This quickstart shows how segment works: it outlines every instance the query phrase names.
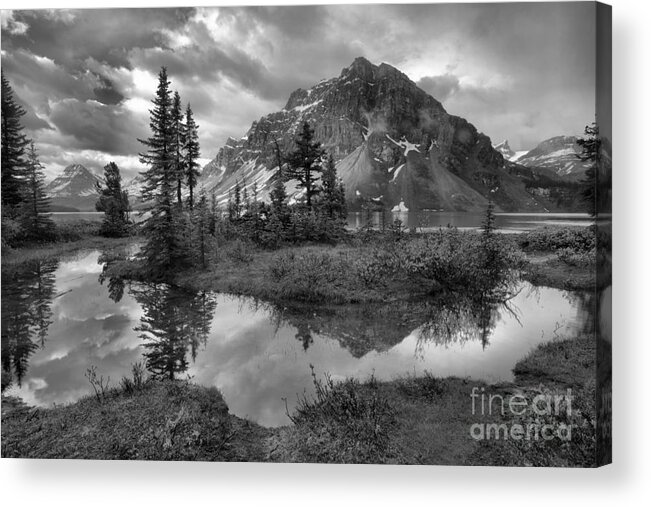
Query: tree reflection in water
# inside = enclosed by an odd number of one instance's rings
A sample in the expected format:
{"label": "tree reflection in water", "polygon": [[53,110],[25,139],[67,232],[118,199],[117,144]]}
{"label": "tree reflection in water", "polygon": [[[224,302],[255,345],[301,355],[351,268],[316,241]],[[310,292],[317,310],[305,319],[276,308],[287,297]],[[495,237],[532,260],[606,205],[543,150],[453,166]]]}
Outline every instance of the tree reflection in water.
{"label": "tree reflection in water", "polygon": [[204,291],[193,292],[164,284],[131,284],[129,291],[143,309],[140,325],[135,328],[143,341],[144,353],[147,369],[156,377],[173,379],[187,370],[189,365],[188,356],[194,361],[201,346],[205,346],[210,329],[211,322],[217,303],[214,295]]}
{"label": "tree reflection in water", "polygon": [[417,341],[415,355],[422,355],[426,346],[431,343],[442,346],[476,340],[486,347],[501,314],[508,313],[518,320],[519,311],[511,301],[519,292],[516,288],[508,294],[501,292],[499,297],[494,293],[487,293],[472,297],[455,292],[448,292],[423,300],[359,305],[337,306],[293,305],[280,306],[247,298],[241,299],[243,305],[248,304],[253,311],[262,310],[270,313],[278,329],[284,323],[296,328],[296,337],[306,351],[314,341],[314,334],[335,339],[355,357],[359,358],[372,351],[380,352],[388,350],[404,340],[407,335],[414,334]]}
{"label": "tree reflection in water", "polygon": [[7,267],[2,269],[1,303],[2,311],[1,338],[2,360],[2,392],[14,382],[20,386],[28,368],[31,355],[40,347],[44,347],[48,329],[52,321],[51,303],[54,297],[55,281],[55,273],[59,261],[48,259],[30,261]]}
{"label": "tree reflection in water", "polygon": [[[128,287],[129,294],[136,300],[143,310],[139,325],[135,328],[143,342],[145,362],[147,368],[154,377],[174,379],[180,374],[188,370],[189,364],[188,356],[194,362],[200,347],[205,346],[210,331],[212,319],[217,305],[216,295],[206,291],[193,291],[159,283],[141,283],[129,282]],[[110,251],[102,254],[97,261],[104,266],[98,280],[102,285],[106,280],[110,299],[118,303],[122,298],[127,284],[121,277],[108,277],[108,271],[112,262],[127,259],[127,253],[123,251]]]}

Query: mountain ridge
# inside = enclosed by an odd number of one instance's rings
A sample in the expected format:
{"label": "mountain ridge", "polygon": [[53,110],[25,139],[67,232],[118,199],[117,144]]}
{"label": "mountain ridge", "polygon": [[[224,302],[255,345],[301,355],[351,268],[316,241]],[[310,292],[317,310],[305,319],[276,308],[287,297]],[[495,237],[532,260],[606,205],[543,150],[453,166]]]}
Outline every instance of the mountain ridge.
{"label": "mountain ridge", "polygon": [[[275,162],[275,142],[285,152],[292,149],[299,126],[307,120],[315,130],[315,137],[335,159],[340,177],[346,187],[347,200],[351,209],[358,209],[372,200],[390,208],[402,203],[409,209],[440,209],[452,211],[474,211],[484,208],[490,199],[504,211],[543,211],[554,206],[543,198],[528,193],[523,182],[507,170],[505,157],[493,148],[489,137],[479,131],[466,119],[447,113],[441,103],[421,89],[402,72],[386,63],[375,65],[360,56],[337,77],[321,81],[307,90],[300,88],[291,93],[284,108],[257,119],[240,139],[230,138],[204,170],[199,185],[208,193],[215,193],[220,204],[228,201],[228,195],[238,182],[251,190],[255,184],[261,198],[266,198],[274,180],[277,166]],[[285,185],[292,196],[297,191],[290,181]]]}

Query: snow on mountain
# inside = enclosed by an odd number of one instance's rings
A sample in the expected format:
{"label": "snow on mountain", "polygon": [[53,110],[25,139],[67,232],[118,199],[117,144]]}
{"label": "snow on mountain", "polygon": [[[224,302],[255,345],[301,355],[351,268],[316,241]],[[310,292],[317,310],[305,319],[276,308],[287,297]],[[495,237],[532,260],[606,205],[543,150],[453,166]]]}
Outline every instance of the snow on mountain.
{"label": "snow on mountain", "polygon": [[[381,194],[383,205],[391,208],[401,204],[409,209],[439,209],[465,211],[484,209],[489,198],[502,210],[540,210],[553,206],[542,198],[528,193],[523,182],[507,170],[505,161],[491,145],[490,139],[464,119],[448,114],[440,103],[421,89],[403,73],[388,64],[375,65],[363,58],[358,58],[335,78],[323,80],[307,90],[298,89],[291,94],[284,108],[254,122],[241,139],[230,138],[210,163],[205,166],[199,181],[200,189],[214,194],[220,204],[227,202],[229,193],[238,182],[251,192],[255,185],[260,199],[267,199],[277,173],[276,142],[285,154],[293,149],[295,138],[303,122],[307,120],[315,130],[315,137],[335,159],[339,175],[345,186],[350,209],[356,209]],[[295,182],[287,182],[286,187],[292,200],[298,198]]]}
{"label": "snow on mountain", "polygon": [[45,188],[45,192],[50,196],[53,207],[63,206],[64,207],[77,209],[81,211],[94,211],[97,198],[96,184],[102,180],[81,164],[73,164],[66,167],[61,174],[48,184]]}
{"label": "snow on mountain", "polygon": [[579,159],[577,155],[582,152],[575,136],[556,136],[542,142],[534,149],[517,158],[517,163],[529,167],[545,168],[551,170],[556,174],[564,179],[579,180],[583,178],[586,170],[589,168],[590,164]]}
{"label": "snow on mountain", "polygon": [[514,157],[515,153],[509,146],[508,140],[505,140],[500,143],[492,147],[504,156],[503,157],[507,160],[512,160],[512,157]]}

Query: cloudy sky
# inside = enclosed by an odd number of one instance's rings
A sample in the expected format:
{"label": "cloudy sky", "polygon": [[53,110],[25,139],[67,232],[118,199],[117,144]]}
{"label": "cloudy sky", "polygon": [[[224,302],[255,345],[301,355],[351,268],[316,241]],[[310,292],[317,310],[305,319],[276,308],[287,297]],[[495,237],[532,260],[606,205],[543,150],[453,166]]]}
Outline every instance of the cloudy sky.
{"label": "cloudy sky", "polygon": [[80,163],[97,172],[112,159],[131,177],[139,170],[137,137],[147,137],[148,111],[161,64],[167,66],[173,88],[179,91],[184,102],[191,102],[199,124],[202,155],[207,163],[229,136],[241,137],[255,119],[282,108],[293,89],[310,87],[321,79],[336,76],[358,56],[394,65],[443,103],[448,112],[465,117],[497,142],[508,138],[513,149],[529,149],[545,138],[562,134],[578,134],[594,117],[594,4],[585,2],[530,4],[365,5],[149,9],[2,11],[2,70],[11,83],[18,98],[28,112],[23,123],[34,140],[50,177],[70,163]]}

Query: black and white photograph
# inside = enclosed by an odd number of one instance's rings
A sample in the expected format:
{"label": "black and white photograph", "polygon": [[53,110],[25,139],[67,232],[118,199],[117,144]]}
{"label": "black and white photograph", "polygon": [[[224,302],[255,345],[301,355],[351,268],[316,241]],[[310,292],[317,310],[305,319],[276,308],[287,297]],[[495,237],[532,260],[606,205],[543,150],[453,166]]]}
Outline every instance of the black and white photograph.
{"label": "black and white photograph", "polygon": [[176,6],[172,7],[5,9],[1,13],[2,118],[1,458],[585,468],[612,463],[612,41],[610,5],[595,2]]}

